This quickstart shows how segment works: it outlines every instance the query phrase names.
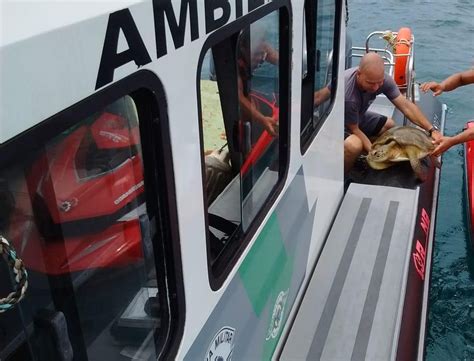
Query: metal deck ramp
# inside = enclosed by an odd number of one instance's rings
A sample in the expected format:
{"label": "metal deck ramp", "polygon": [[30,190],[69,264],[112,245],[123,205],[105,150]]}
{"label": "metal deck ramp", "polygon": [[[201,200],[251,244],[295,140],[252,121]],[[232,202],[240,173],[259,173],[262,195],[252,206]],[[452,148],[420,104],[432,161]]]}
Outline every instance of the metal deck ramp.
{"label": "metal deck ramp", "polygon": [[395,359],[407,278],[413,232],[417,211],[418,189],[406,189],[382,186],[351,184],[347,192],[322,252],[283,350],[280,359],[289,361],[302,360],[371,360],[378,361]]}

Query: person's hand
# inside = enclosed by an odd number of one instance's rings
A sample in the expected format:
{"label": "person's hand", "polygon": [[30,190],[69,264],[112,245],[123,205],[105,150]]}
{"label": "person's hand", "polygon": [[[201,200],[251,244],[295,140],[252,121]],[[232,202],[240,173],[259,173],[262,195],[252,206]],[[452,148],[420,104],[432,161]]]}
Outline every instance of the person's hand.
{"label": "person's hand", "polygon": [[451,137],[446,136],[442,136],[438,139],[433,141],[433,144],[437,145],[436,146],[436,147],[431,154],[434,156],[438,156],[443,153],[447,150],[452,146],[454,145],[454,143]]}
{"label": "person's hand", "polygon": [[324,102],[323,95],[322,97],[322,93],[319,89],[319,91],[315,91],[313,95],[313,104],[316,108],[317,107],[323,102]]}
{"label": "person's hand", "polygon": [[313,105],[317,107],[321,102],[319,93],[316,91],[315,93],[314,91],[313,98]]}
{"label": "person's hand", "polygon": [[424,92],[426,93],[428,90],[432,90],[433,92],[433,96],[437,96],[439,95],[445,90],[443,85],[439,83],[435,82],[431,81],[433,82],[428,82],[421,84],[421,85],[420,89]]}
{"label": "person's hand", "polygon": [[435,130],[431,133],[431,137],[435,140],[433,141],[437,141],[443,137],[440,131],[436,130]]}
{"label": "person's hand", "polygon": [[325,87],[315,91],[313,95],[313,102],[314,106],[318,106],[328,100],[331,96],[331,91],[329,88],[329,86],[325,86]]}
{"label": "person's hand", "polygon": [[271,136],[276,137],[278,136],[278,126],[277,122],[274,118],[266,116],[264,116],[261,121],[262,124],[267,131]]}

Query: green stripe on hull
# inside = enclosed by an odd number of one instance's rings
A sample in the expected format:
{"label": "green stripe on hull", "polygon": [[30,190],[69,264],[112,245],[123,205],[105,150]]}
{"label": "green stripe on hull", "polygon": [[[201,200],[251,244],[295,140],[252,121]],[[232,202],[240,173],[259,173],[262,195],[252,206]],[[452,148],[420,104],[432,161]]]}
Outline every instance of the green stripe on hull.
{"label": "green stripe on hull", "polygon": [[240,268],[239,273],[246,291],[257,317],[260,317],[264,309],[268,304],[270,312],[267,322],[267,329],[262,357],[262,360],[267,360],[271,358],[282,331],[284,322],[287,316],[287,309],[286,304],[289,292],[293,268],[293,256],[288,254],[283,241],[277,216],[273,213]]}
{"label": "green stripe on hull", "polygon": [[[280,282],[281,276],[284,269],[288,269],[287,265],[289,262],[288,256],[284,246],[277,218],[273,213],[247,256],[239,269],[239,273],[255,312],[259,316],[269,299]],[[285,286],[285,291],[288,287],[288,281]],[[281,286],[278,291],[282,290]]]}

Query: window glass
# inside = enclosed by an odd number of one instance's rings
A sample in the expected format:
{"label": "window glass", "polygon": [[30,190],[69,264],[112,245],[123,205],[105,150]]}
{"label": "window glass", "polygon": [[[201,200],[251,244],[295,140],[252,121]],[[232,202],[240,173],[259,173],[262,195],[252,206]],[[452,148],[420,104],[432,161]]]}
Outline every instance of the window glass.
{"label": "window glass", "polygon": [[336,77],[332,70],[336,68],[333,59],[337,59],[335,46],[336,18],[336,0],[307,0],[305,4],[304,23],[303,50],[302,95],[302,112],[301,127],[302,147],[305,148],[309,143],[320,126],[329,113],[332,103],[336,81]]}
{"label": "window glass", "polygon": [[238,83],[240,118],[244,128],[248,147],[243,148],[244,162],[240,170],[241,179],[242,207],[242,222],[243,230],[246,231],[265,201],[274,186],[278,182],[279,144],[278,104],[279,84],[278,63],[279,57],[278,28],[278,13],[272,13],[254,23],[240,34],[237,45],[238,57]]}
{"label": "window glass", "polygon": [[211,264],[215,264],[221,259],[227,259],[238,251],[240,242],[272,194],[282,176],[281,151],[281,130],[284,125],[280,124],[279,96],[280,92],[279,60],[280,56],[279,12],[273,12],[226,38],[208,50],[203,60],[200,83],[203,145],[203,151],[205,158],[205,187],[207,202]]}
{"label": "window glass", "polygon": [[315,93],[315,112],[314,117],[318,117],[320,122],[325,116],[330,104],[330,91],[332,76],[335,26],[335,16],[336,12],[334,0],[318,0],[317,10],[316,31],[316,63],[315,70],[316,72],[314,89]]}
{"label": "window glass", "polygon": [[[144,173],[137,109],[132,97],[126,96],[83,119],[16,163],[0,170],[0,233],[11,242],[28,271],[29,285],[25,298],[0,321],[0,329],[8,331],[0,340],[0,351],[6,359],[37,360],[52,360],[63,359],[61,354],[70,350],[78,360],[156,359],[161,346],[154,336],[166,314],[166,308],[158,300],[165,289],[159,289],[155,261],[152,239],[156,239],[154,227],[150,225],[145,198]],[[3,281],[9,279],[9,269],[0,269],[2,295],[11,287]],[[24,327],[11,327],[15,323]],[[22,348],[30,351],[22,353]]]}

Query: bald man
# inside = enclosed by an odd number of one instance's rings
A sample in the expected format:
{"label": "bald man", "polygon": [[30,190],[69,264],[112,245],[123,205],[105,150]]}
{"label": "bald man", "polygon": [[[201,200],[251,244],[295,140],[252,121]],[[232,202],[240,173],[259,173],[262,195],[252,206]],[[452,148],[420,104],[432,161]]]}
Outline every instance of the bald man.
{"label": "bald man", "polygon": [[363,151],[368,152],[372,145],[369,138],[377,136],[395,125],[393,119],[367,110],[377,95],[382,93],[411,121],[425,130],[436,140],[440,138],[441,134],[427,119],[418,107],[401,94],[393,78],[384,72],[384,61],[377,53],[369,53],[363,56],[358,67],[350,68],[345,71],[345,127],[344,158],[345,174],[351,169],[356,159]]}

